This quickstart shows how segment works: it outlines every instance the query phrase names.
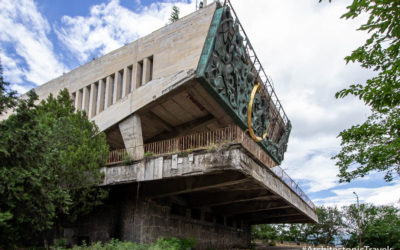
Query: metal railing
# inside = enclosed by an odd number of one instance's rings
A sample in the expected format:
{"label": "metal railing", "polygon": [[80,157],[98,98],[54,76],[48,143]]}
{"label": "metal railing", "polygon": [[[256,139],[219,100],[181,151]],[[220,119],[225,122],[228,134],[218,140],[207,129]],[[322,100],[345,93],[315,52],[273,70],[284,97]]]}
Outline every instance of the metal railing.
{"label": "metal railing", "polygon": [[225,145],[240,144],[250,152],[265,165],[270,168],[276,166],[276,164],[269,155],[237,126],[233,126],[210,131],[205,131],[178,137],[166,140],[145,144],[144,147],[145,152],[151,152],[151,155],[159,155],[168,154],[176,152],[182,152],[190,150],[190,151],[202,149],[207,149],[211,150],[216,149]]}
{"label": "metal railing", "polygon": [[282,180],[297,194],[314,210],[315,210],[315,206],[313,202],[309,198],[302,190],[296,182],[292,180],[286,172],[279,166],[276,166],[270,169]]}
{"label": "metal railing", "polygon": [[[144,144],[144,152],[150,156],[157,156],[174,154],[205,149],[211,151],[221,149],[232,145],[239,144],[244,148],[255,158],[260,161],[264,165],[271,169],[274,174],[279,178],[300,197],[313,209],[315,210],[315,206],[307,196],[301,189],[296,182],[291,179],[282,168],[277,165],[267,153],[242,130],[237,125],[232,126],[211,131],[207,131],[190,134],[170,139]],[[110,156],[106,164],[109,165],[123,162],[127,154],[126,149],[118,149],[110,152]],[[142,159],[133,159],[137,161]]]}
{"label": "metal railing", "polygon": [[126,149],[118,149],[110,151],[109,156],[109,157],[106,162],[106,165],[120,163],[124,160],[127,155],[128,155]]}
{"label": "metal railing", "polygon": [[232,5],[229,0],[225,0],[223,5],[229,7],[233,15],[235,22],[237,22],[239,27],[239,31],[242,37],[244,37],[243,42],[247,53],[252,65],[252,71],[257,74],[257,78],[262,82],[262,88],[261,90],[266,92],[270,98],[271,102],[273,103],[276,110],[283,122],[285,126],[288,124],[289,120],[275,92],[271,78],[267,76],[262,65],[255,52],[242,25],[239,20],[235,11]]}

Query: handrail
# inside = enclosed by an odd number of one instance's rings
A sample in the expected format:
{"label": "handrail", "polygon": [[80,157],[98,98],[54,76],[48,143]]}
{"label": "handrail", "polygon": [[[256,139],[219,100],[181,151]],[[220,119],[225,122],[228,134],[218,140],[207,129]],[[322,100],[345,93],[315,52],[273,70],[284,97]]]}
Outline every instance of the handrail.
{"label": "handrail", "polygon": [[[242,130],[237,125],[232,126],[211,131],[205,131],[181,136],[165,140],[144,144],[144,150],[147,155],[156,156],[175,154],[182,153],[204,149],[212,151],[217,149],[236,144],[239,144],[264,165],[271,169],[271,171],[308,204],[311,208],[315,210],[315,205],[301,189],[295,181],[291,179],[283,169],[277,165],[267,153]],[[109,165],[123,162],[125,158],[128,155],[126,149],[118,149],[110,152],[110,156],[106,164]],[[142,160],[140,159],[132,159],[135,160]]]}

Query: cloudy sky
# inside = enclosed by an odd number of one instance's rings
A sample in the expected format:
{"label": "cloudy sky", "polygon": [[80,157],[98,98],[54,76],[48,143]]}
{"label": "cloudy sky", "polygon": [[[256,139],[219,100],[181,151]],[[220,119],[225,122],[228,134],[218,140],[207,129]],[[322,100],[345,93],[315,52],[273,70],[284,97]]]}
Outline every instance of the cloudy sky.
{"label": "cloudy sky", "polygon": [[[362,122],[368,115],[368,110],[358,99],[350,97],[340,100],[334,98],[334,93],[352,83],[363,82],[372,76],[374,72],[363,70],[356,64],[346,65],[343,58],[364,41],[367,35],[356,30],[363,20],[346,20],[340,19],[350,1],[338,0],[331,3],[320,3],[316,0],[299,1],[295,0],[278,1],[274,0],[232,0],[235,9],[268,75],[272,77],[276,91],[293,125],[288,149],[282,166],[299,184],[316,204],[342,205],[355,202],[353,191],[357,192],[361,201],[379,204],[398,204],[400,197],[400,178],[389,184],[384,182],[382,174],[376,173],[348,184],[339,184],[337,176],[338,169],[330,158],[339,151],[339,141],[336,137],[340,131],[354,124]],[[195,11],[195,1],[105,0],[71,0],[67,1],[23,0],[1,0],[0,5],[0,57],[4,72],[5,79],[12,84],[12,88],[23,93],[89,61],[137,39],[167,24],[171,9],[174,4],[181,9],[181,17]]]}

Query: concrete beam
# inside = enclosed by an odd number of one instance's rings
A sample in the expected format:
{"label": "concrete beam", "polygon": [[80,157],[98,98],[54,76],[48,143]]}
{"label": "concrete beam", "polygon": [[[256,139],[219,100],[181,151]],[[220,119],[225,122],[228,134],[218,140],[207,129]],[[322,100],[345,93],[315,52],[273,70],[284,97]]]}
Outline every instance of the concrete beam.
{"label": "concrete beam", "polygon": [[312,223],[314,222],[309,219],[306,219],[299,213],[295,214],[290,214],[278,216],[272,216],[264,218],[259,218],[252,220],[245,220],[248,224],[252,225],[257,224],[267,224],[286,223]]}
{"label": "concrete beam", "polygon": [[209,192],[195,193],[190,195],[189,202],[190,207],[209,207],[225,205],[240,202],[259,200],[267,201],[272,200],[278,198],[278,197],[272,194],[264,189],[254,189],[256,190],[245,191],[241,190],[237,191],[231,191]]}
{"label": "concrete beam", "polygon": [[229,186],[234,185],[242,184],[249,181],[248,178],[240,174],[232,172],[232,173],[224,175],[207,175],[199,176],[195,178],[189,178],[160,182],[155,185],[155,184],[146,185],[143,187],[145,196],[150,198],[155,199],[161,198],[169,196],[174,196],[182,194],[201,191],[220,188]]}
{"label": "concrete beam", "polygon": [[142,159],[144,155],[144,148],[142,130],[141,120],[139,114],[134,114],[129,117],[118,124],[124,143],[126,149],[128,154],[134,159]]}
{"label": "concrete beam", "polygon": [[247,202],[233,203],[235,204],[226,205],[215,207],[214,206],[213,211],[220,214],[229,215],[241,214],[252,213],[261,211],[278,210],[287,208],[291,207],[279,201],[245,201]]}
{"label": "concrete beam", "polygon": [[150,111],[148,112],[146,112],[145,115],[151,120],[156,123],[161,125],[164,129],[170,132],[174,131],[175,130],[172,125],[168,124],[167,122],[163,120],[158,116],[152,112]]}

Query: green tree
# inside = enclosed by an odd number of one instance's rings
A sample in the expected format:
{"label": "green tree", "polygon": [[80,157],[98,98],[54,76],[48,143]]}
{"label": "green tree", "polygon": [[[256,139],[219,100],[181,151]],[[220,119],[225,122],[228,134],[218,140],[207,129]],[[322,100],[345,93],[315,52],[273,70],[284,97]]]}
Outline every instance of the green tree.
{"label": "green tree", "polygon": [[176,21],[180,19],[179,18],[180,11],[178,7],[174,5],[172,8],[172,9],[169,20],[171,24],[172,23]]}
{"label": "green tree", "polygon": [[15,107],[16,103],[16,92],[9,89],[9,83],[5,81],[3,77],[3,73],[1,61],[0,62],[0,115],[7,109]]}
{"label": "green tree", "polygon": [[316,209],[319,223],[313,224],[309,224],[307,230],[307,240],[308,242],[316,244],[333,245],[335,238],[338,238],[342,234],[344,224],[342,212],[336,207],[327,207],[321,206]]}
{"label": "green tree", "polygon": [[278,235],[279,237],[279,232],[276,226],[277,225],[262,224],[260,225],[256,225],[252,226],[252,238],[261,240],[264,242],[268,242],[273,244],[276,240],[279,240]]}
{"label": "green tree", "polygon": [[318,217],[318,223],[312,224],[287,224],[265,225],[257,225],[252,228],[252,232],[253,238],[265,241],[283,241],[300,242],[318,244],[330,245],[334,244],[334,240],[342,234],[343,230],[344,222],[342,218],[343,214],[337,207],[327,207],[321,206],[316,208],[316,212]]}
{"label": "green tree", "polygon": [[340,182],[349,182],[358,177],[362,177],[373,171],[385,172],[385,181],[391,181],[395,176],[399,177],[400,171],[400,78],[400,5],[398,0],[353,0],[352,4],[348,7],[348,11],[341,18],[352,19],[364,14],[369,16],[368,21],[359,28],[359,30],[367,31],[370,35],[366,42],[345,58],[346,62],[359,62],[363,68],[375,70],[377,75],[363,83],[354,84],[336,93],[336,98],[342,98],[349,95],[356,96],[371,108],[372,113],[362,125],[355,125],[339,134],[341,141],[341,150],[335,157],[339,171]]}
{"label": "green tree", "polygon": [[16,244],[21,245],[34,244],[39,234],[43,234],[55,224],[59,218],[67,218],[74,219],[78,214],[87,213],[106,195],[105,191],[94,186],[100,182],[102,177],[99,168],[104,165],[108,152],[108,148],[104,134],[99,132],[95,124],[89,121],[85,113],[75,110],[67,90],[62,90],[57,98],[51,95],[45,100],[36,105],[35,103],[38,98],[34,91],[27,92],[27,98],[19,99],[14,115],[10,115],[8,119],[0,122],[0,212],[7,217],[0,216],[0,247],[6,248]]}
{"label": "green tree", "polygon": [[[376,206],[369,204],[360,204],[360,222],[362,234],[362,242],[363,246],[380,247],[385,248],[388,246],[392,248],[400,248],[400,223],[399,210],[393,206]],[[346,224],[345,230],[348,235],[350,235],[350,238],[343,240],[344,245],[348,247],[355,247],[359,246],[359,238],[357,222],[358,216],[358,209],[356,205],[351,205],[344,208],[344,213]]]}

